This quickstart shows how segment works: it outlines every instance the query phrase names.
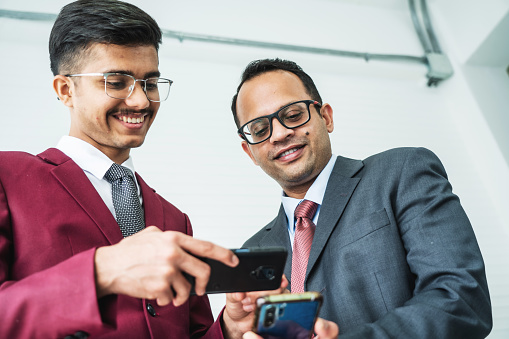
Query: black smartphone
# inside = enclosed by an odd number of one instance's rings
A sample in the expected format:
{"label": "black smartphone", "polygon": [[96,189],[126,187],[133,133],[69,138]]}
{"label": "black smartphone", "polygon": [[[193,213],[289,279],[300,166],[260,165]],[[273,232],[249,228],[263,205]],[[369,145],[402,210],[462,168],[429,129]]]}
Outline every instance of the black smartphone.
{"label": "black smartphone", "polygon": [[[251,248],[231,249],[239,259],[239,264],[235,267],[229,267],[218,261],[207,258],[198,258],[211,266],[211,274],[206,289],[206,294],[272,290],[280,287],[287,255],[287,250],[283,247],[264,247],[262,248]],[[190,294],[195,294],[194,289],[194,277],[184,274],[193,286]]]}
{"label": "black smartphone", "polygon": [[270,295],[257,299],[257,305],[253,327],[253,331],[265,339],[307,339],[312,338],[314,327],[323,299],[322,295],[317,292],[303,292],[305,293]]}

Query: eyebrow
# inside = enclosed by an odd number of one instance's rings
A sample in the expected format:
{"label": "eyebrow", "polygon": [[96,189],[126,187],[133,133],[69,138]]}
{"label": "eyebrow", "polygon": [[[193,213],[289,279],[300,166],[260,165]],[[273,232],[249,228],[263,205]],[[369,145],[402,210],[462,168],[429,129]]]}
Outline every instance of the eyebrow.
{"label": "eyebrow", "polygon": [[270,114],[274,114],[274,113],[279,111],[285,107],[286,107],[296,102],[293,101],[291,101],[287,103],[280,106],[277,110]]}
{"label": "eyebrow", "polygon": [[[104,73],[117,73],[130,75],[134,77],[135,77],[134,73],[132,71],[126,70],[117,69],[113,70],[110,70]],[[153,77],[160,77],[160,72],[158,71],[151,71],[153,72],[149,72],[144,75],[144,79],[150,78]]]}

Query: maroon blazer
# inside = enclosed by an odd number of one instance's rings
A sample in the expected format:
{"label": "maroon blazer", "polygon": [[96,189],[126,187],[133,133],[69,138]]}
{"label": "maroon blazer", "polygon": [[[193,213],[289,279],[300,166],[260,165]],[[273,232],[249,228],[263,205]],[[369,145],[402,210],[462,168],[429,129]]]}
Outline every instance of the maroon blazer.
{"label": "maroon blazer", "polygon": [[[0,338],[62,338],[80,331],[88,333],[91,337],[112,338],[187,338],[192,337],[223,338],[219,321],[214,322],[207,297],[192,297],[183,305],[177,308],[172,305],[160,307],[152,300],[141,300],[122,295],[108,296],[97,300],[94,273],[94,258],[95,248],[120,242],[122,236],[117,222],[81,168],[61,151],[51,148],[36,156],[21,152],[0,152]],[[188,217],[160,196],[136,174],[142,193],[146,225],[155,225],[164,230],[178,231],[192,235],[192,230]]]}

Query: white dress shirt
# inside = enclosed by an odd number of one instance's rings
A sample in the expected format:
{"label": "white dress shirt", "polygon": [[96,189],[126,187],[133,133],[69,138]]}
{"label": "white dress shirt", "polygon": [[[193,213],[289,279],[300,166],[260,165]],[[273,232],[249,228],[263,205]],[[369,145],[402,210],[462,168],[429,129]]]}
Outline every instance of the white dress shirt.
{"label": "white dress shirt", "polygon": [[323,199],[329,178],[335,163],[337,157],[333,154],[328,163],[317,177],[306,193],[304,199],[299,199],[288,197],[283,190],[281,199],[288,221],[288,229],[291,245],[293,250],[293,245],[295,233],[295,224],[294,211],[301,201],[306,200],[312,201],[319,205],[313,219],[313,223],[317,226],[317,223]]}
{"label": "white dress shirt", "polygon": [[[105,203],[116,219],[112,196],[112,185],[103,177],[113,163],[106,155],[92,145],[81,139],[69,136],[63,136],[59,141],[56,147],[74,161],[82,169]],[[133,162],[130,156],[125,162],[120,165],[128,168],[134,174],[135,172]],[[143,203],[140,188],[136,179],[135,181],[141,204]]]}

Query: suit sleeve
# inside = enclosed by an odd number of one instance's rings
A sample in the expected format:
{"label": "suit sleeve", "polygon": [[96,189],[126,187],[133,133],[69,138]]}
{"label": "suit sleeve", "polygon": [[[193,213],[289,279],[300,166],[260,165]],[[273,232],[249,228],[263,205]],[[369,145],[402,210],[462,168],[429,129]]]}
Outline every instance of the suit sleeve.
{"label": "suit sleeve", "polygon": [[396,220],[407,255],[408,265],[415,278],[414,296],[403,305],[386,314],[375,322],[361,326],[339,337],[343,338],[483,338],[490,332],[492,324],[491,307],[483,261],[473,230],[457,196],[453,193],[444,168],[438,158],[431,152],[425,149],[418,149],[407,156],[391,199]]}
{"label": "suit sleeve", "polygon": [[2,269],[0,273],[2,277],[0,289],[0,338],[59,338],[74,333],[79,328],[90,334],[103,333],[114,329],[114,323],[106,324],[102,319],[97,297],[95,292],[94,271],[94,256],[95,248],[74,256],[67,260],[46,270],[38,272],[18,281],[10,281],[5,279],[5,270],[6,264],[2,257]]}
{"label": "suit sleeve", "polygon": [[29,275],[22,279],[16,281],[11,278],[11,266],[17,256],[12,245],[13,237],[8,202],[1,181],[0,184],[0,331],[0,338],[58,338],[74,333],[76,328],[80,328],[92,334],[98,331],[103,332],[113,328],[114,324],[105,324],[101,318],[95,289],[94,268],[94,258],[95,248],[81,253],[48,269]]}

